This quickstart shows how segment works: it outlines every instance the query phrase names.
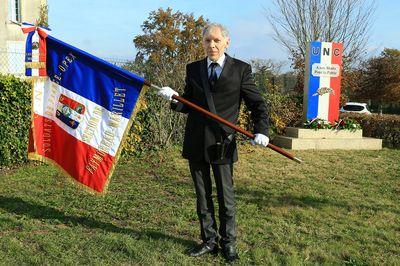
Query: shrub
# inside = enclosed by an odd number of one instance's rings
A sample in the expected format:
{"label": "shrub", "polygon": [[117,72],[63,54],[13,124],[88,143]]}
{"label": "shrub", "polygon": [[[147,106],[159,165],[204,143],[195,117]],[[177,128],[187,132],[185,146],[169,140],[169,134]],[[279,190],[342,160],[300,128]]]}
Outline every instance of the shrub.
{"label": "shrub", "polygon": [[359,114],[347,113],[345,114],[341,114],[341,118],[350,118],[355,120],[359,122],[363,129],[363,136],[367,137],[371,137],[383,139],[383,145],[387,147],[400,148],[400,115],[381,115],[375,114],[369,115]]}
{"label": "shrub", "polygon": [[298,124],[301,120],[302,112],[301,107],[297,100],[295,96],[286,93],[270,91],[264,97],[267,105],[269,116],[270,127],[272,132],[270,132],[272,135],[277,134],[283,134],[286,127],[290,126],[294,126]]}
{"label": "shrub", "polygon": [[0,140],[0,166],[8,166],[12,164],[24,162],[27,160],[27,153],[28,135],[30,123],[31,111],[31,85],[25,81],[10,75],[0,75]]}
{"label": "shrub", "polygon": [[[1,102],[0,107],[0,167],[8,167],[14,164],[19,164],[27,162],[27,150],[29,135],[29,130],[31,118],[31,95],[32,91],[31,84],[26,81],[10,75],[0,75],[0,98]],[[136,156],[142,151],[140,147],[142,146],[141,142],[142,126],[140,122],[141,114],[147,107],[145,101],[141,101],[138,107],[138,115],[134,120],[128,135],[121,155],[124,157]]]}

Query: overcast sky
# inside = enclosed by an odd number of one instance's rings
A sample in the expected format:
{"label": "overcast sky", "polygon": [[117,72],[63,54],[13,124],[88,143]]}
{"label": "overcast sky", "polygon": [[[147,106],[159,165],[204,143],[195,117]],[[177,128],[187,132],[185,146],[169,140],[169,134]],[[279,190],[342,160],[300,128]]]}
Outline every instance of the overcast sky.
{"label": "overcast sky", "polygon": [[[271,1],[265,0],[219,0],[215,1],[205,0],[144,0],[140,1],[132,0],[70,0],[66,1],[54,0],[48,0],[49,10],[49,22],[53,36],[90,53],[103,58],[117,60],[130,60],[134,58],[136,51],[132,41],[135,36],[142,33],[140,26],[148,17],[150,12],[156,10],[161,7],[165,9],[170,7],[175,11],[180,11],[186,13],[193,13],[195,17],[202,15],[211,21],[221,23],[227,26],[231,35],[231,45],[228,51],[230,55],[246,61],[256,58],[280,60],[288,60],[288,53],[272,39],[272,30],[266,18],[265,9],[272,8]],[[372,55],[380,53],[384,47],[400,49],[400,1],[377,0],[378,6],[375,15],[375,19],[367,54]]]}

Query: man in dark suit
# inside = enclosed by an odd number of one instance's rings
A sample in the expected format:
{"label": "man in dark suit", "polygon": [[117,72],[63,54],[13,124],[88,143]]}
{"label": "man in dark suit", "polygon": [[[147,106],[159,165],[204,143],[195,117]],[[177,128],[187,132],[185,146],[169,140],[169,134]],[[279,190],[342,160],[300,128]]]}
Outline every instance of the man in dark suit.
{"label": "man in dark suit", "polygon": [[[207,253],[218,253],[218,241],[225,259],[231,262],[239,258],[236,249],[236,238],[235,205],[233,183],[233,163],[238,160],[234,130],[218,123],[174,100],[170,103],[173,110],[188,114],[183,147],[183,157],[189,160],[189,165],[195,188],[197,199],[197,212],[200,222],[201,236],[203,243],[191,251],[190,256],[200,256]],[[251,66],[224,53],[230,42],[227,30],[221,24],[210,24],[203,29],[203,45],[207,58],[188,64],[186,68],[186,85],[182,97],[216,114],[234,124],[238,121],[240,105],[243,100],[250,111],[254,125],[255,138],[253,144],[267,146],[269,141],[268,134],[268,120],[266,106],[252,78]],[[219,221],[219,232],[217,228],[212,197],[212,182],[210,176],[210,168],[212,168],[217,190]],[[173,95],[179,94],[168,87],[164,87],[157,93],[165,99],[172,100]]]}

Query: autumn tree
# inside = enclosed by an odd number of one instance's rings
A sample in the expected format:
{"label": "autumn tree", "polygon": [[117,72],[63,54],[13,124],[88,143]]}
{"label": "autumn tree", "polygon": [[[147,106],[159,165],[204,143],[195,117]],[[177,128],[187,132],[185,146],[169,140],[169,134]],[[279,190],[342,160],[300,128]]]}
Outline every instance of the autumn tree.
{"label": "autumn tree", "polygon": [[279,62],[269,59],[254,59],[250,61],[254,75],[254,79],[257,85],[262,91],[267,91],[276,90],[280,88],[277,78],[280,74],[282,69],[286,62]]}
{"label": "autumn tree", "polygon": [[[161,86],[169,86],[180,93],[183,92],[185,76],[185,67],[187,63],[202,58],[204,54],[202,46],[202,30],[207,22],[202,16],[196,18],[191,14],[185,14],[181,12],[174,12],[169,8],[165,10],[161,8],[156,11],[152,11],[147,19],[141,27],[144,34],[136,36],[133,41],[135,46],[138,51],[134,63],[129,67],[134,71],[143,75],[154,84]],[[164,146],[181,138],[184,131],[184,116],[169,110],[169,103],[161,99],[150,91],[146,96],[148,107],[142,114],[142,123],[145,128],[142,135],[153,145]]]}
{"label": "autumn tree", "polygon": [[400,50],[385,48],[379,56],[371,58],[363,63],[361,71],[362,72],[362,76],[360,84],[360,89],[355,92],[355,97],[362,100],[366,100],[371,99],[379,102],[380,103],[396,103],[400,102]]}
{"label": "autumn tree", "polygon": [[340,106],[344,105],[346,102],[351,101],[358,100],[356,96],[361,90],[361,81],[363,77],[362,71],[360,67],[358,66],[356,67],[346,69],[346,71],[342,76],[341,85],[341,89]]}

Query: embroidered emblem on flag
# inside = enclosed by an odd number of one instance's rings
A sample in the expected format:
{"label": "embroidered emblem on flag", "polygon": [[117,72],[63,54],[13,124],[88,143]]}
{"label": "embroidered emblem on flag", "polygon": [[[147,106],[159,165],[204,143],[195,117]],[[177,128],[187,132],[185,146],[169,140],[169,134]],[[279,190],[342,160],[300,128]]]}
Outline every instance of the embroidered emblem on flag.
{"label": "embroidered emblem on flag", "polygon": [[56,113],[56,117],[71,128],[76,129],[79,125],[79,124],[83,117],[82,115],[84,114],[85,110],[85,106],[73,100],[62,94],[61,94],[59,98],[59,101],[57,107]]}

